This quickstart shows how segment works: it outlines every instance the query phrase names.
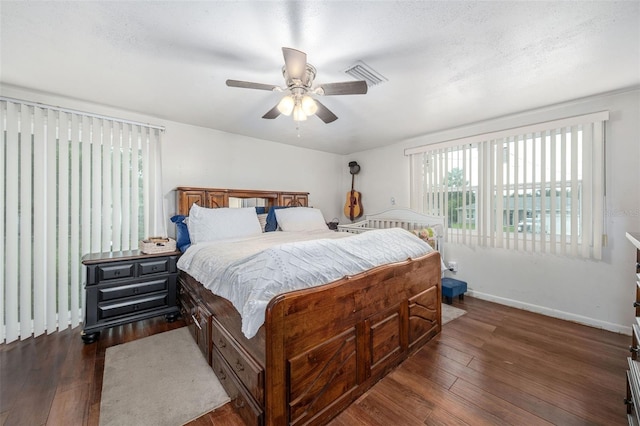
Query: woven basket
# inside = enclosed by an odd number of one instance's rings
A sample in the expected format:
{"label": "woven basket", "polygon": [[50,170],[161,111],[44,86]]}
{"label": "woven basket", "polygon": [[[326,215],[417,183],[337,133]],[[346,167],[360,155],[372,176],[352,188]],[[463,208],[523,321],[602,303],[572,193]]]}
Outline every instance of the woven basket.
{"label": "woven basket", "polygon": [[139,249],[142,253],[147,254],[153,254],[158,253],[171,252],[176,251],[176,240],[169,238],[151,237],[144,240],[139,241]]}

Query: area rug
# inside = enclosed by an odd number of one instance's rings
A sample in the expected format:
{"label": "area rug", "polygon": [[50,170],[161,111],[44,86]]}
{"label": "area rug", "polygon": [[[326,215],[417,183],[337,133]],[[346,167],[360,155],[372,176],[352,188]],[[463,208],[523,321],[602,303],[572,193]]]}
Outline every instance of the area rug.
{"label": "area rug", "polygon": [[467,313],[465,310],[443,303],[442,306],[442,324],[444,325],[453,320]]}
{"label": "area rug", "polygon": [[187,329],[184,327],[112,347],[106,349],[99,422],[100,426],[151,425],[157,426],[162,425],[173,426],[182,425],[226,403],[230,400]]}

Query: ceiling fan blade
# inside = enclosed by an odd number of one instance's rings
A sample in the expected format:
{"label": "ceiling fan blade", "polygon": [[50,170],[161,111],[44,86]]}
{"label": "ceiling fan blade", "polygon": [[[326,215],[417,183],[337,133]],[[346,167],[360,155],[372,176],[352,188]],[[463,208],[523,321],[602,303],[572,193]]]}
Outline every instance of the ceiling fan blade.
{"label": "ceiling fan blade", "polygon": [[294,79],[302,80],[306,79],[306,71],[307,57],[306,53],[300,51],[295,49],[283,47],[282,49],[285,63],[285,67],[289,78]]}
{"label": "ceiling fan blade", "polygon": [[316,99],[315,101],[318,107],[316,114],[324,123],[328,124],[338,119],[338,117],[325,106],[320,102]]}
{"label": "ceiling fan blade", "polygon": [[234,87],[252,89],[267,90],[272,91],[280,88],[277,86],[271,85],[244,81],[232,80],[228,79],[230,80],[226,80],[226,85],[230,87]]}
{"label": "ceiling fan blade", "polygon": [[278,105],[276,105],[264,115],[263,116],[262,118],[265,119],[273,119],[277,118],[280,114],[280,112],[278,109]]}
{"label": "ceiling fan blade", "polygon": [[322,90],[325,96],[332,95],[340,95],[363,94],[367,94],[367,85],[365,81],[353,81],[351,82],[328,83],[319,86],[318,88]]}

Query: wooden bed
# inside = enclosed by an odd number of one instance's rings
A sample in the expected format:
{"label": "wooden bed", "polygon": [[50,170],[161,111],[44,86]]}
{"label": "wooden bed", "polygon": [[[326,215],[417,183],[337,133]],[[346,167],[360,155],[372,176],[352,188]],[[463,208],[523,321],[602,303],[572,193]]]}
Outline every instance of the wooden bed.
{"label": "wooden bed", "polygon": [[[254,337],[248,340],[241,331],[240,315],[229,301],[215,295],[182,270],[179,276],[179,297],[182,313],[197,343],[231,398],[234,407],[248,425],[277,425],[324,424],[339,413],[391,370],[441,331],[440,254],[433,252],[422,257],[379,267],[315,288],[295,291],[277,296],[268,305],[265,322]],[[279,192],[182,187],[176,189],[178,214],[188,215],[188,210],[193,202],[203,207],[226,207],[230,198],[263,198],[267,205],[308,205],[308,193]]]}

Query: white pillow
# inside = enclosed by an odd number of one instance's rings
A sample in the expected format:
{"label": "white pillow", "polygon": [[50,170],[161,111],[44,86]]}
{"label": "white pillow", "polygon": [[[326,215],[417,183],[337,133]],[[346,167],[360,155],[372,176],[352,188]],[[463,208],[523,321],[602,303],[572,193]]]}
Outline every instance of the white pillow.
{"label": "white pillow", "polygon": [[304,207],[292,207],[294,208],[279,209],[275,210],[277,222],[282,231],[289,231],[293,232],[298,231],[328,230],[328,226],[327,226],[321,211],[319,209]]}
{"label": "white pillow", "polygon": [[192,244],[217,240],[234,238],[238,238],[261,234],[262,232],[258,218],[254,207],[244,208],[203,208],[193,203],[189,213],[189,233]]}

